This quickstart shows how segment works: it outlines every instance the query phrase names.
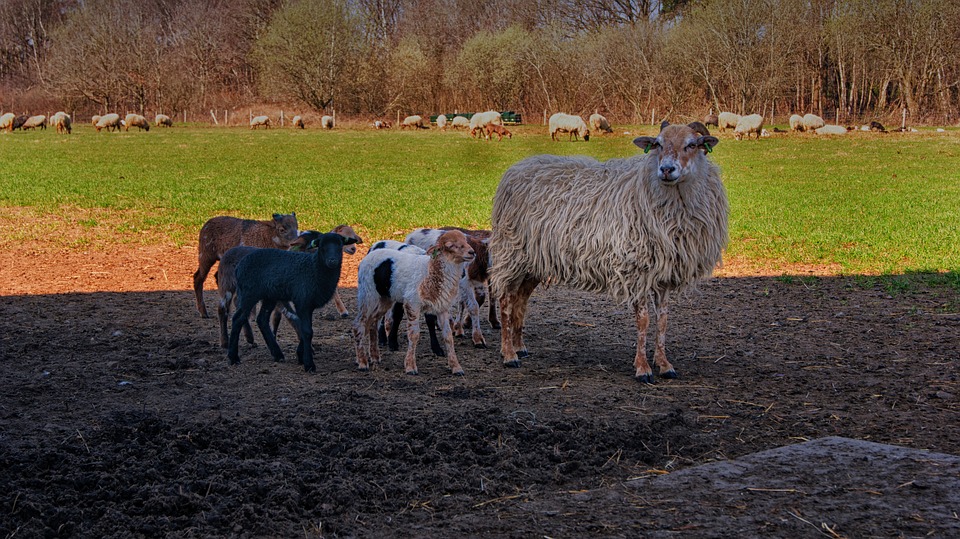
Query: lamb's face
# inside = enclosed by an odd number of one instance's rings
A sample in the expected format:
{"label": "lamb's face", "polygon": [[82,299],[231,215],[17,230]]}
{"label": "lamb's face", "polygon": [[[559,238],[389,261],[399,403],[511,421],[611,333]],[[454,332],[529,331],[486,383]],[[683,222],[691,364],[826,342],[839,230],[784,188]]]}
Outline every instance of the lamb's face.
{"label": "lamb's face", "polygon": [[682,180],[699,159],[719,143],[718,138],[710,136],[704,125],[697,122],[687,125],[664,125],[658,137],[638,137],[634,140],[635,144],[646,152],[653,151],[652,158],[657,160],[657,178],[665,184],[675,184]]}
{"label": "lamb's face", "polygon": [[294,241],[298,236],[298,224],[296,218],[295,212],[290,214],[274,214],[273,217],[274,223],[276,227],[276,234],[283,242],[288,244]]}
{"label": "lamb's face", "polygon": [[354,255],[357,250],[356,244],[363,243],[362,239],[356,233],[351,226],[343,224],[345,225],[339,225],[332,230],[332,232],[339,234],[344,237],[352,239],[354,243],[344,244],[343,251],[345,254]]}
{"label": "lamb's face", "polygon": [[461,232],[457,230],[452,230],[441,235],[437,242],[442,252],[456,263],[468,263],[474,260],[475,256],[475,252],[468,242],[466,236]]}

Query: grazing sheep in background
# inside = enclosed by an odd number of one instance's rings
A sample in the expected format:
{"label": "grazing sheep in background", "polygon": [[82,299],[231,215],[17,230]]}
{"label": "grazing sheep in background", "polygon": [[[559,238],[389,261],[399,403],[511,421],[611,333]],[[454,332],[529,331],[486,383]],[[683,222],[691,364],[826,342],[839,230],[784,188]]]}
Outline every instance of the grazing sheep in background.
{"label": "grazing sheep in background", "polygon": [[847,133],[847,128],[843,126],[835,125],[825,125],[821,127],[814,130],[816,134],[821,135],[843,135]]}
{"label": "grazing sheep in background", "polygon": [[142,130],[149,131],[150,125],[146,118],[142,115],[130,113],[124,119],[125,132],[128,132],[131,127],[136,127]]}
{"label": "grazing sheep in background", "polygon": [[582,137],[584,141],[589,141],[590,132],[586,123],[580,116],[567,114],[558,112],[552,115],[549,119],[549,132],[552,140],[558,141],[557,134],[562,133],[569,133],[569,140],[572,141],[576,138]]}
{"label": "grazing sheep in background", "polygon": [[657,137],[638,136],[633,143],[651,154],[600,162],[588,157],[535,156],[521,161],[507,170],[498,186],[493,200],[491,254],[491,289],[500,295],[502,326],[501,353],[506,367],[520,367],[520,358],[528,355],[522,336],[529,297],[540,282],[609,294],[615,301],[632,305],[638,330],[634,374],[639,381],[651,383],[654,377],[646,358],[646,333],[650,321],[648,303],[652,295],[657,316],[657,332],[654,361],[664,379],[677,376],[666,356],[665,347],[669,295],[691,287],[714,271],[728,240],[728,202],[718,167],[705,157],[719,142],[716,137],[699,134],[692,126],[665,125]]}
{"label": "grazing sheep in background", "polygon": [[719,126],[719,117],[711,112],[706,115],[703,119],[702,123],[706,126]]}
{"label": "grazing sheep in background", "polygon": [[469,121],[466,117],[458,115],[453,118],[451,125],[454,129],[459,129],[463,128],[465,129],[469,127]]}
{"label": "grazing sheep in background", "polygon": [[440,130],[445,130],[447,125],[448,120],[446,116],[442,114],[438,115],[436,121],[437,125]]}
{"label": "grazing sheep in background", "polygon": [[21,129],[26,123],[29,119],[29,115],[19,115],[14,118],[13,122],[12,129],[13,130]]}
{"label": "grazing sheep in background", "polygon": [[168,127],[172,127],[173,123],[171,118],[167,115],[163,114],[157,114],[155,117],[155,125],[159,126]]}
{"label": "grazing sheep in background", "polygon": [[490,141],[495,133],[498,137],[498,141],[501,141],[504,136],[508,138],[512,138],[512,133],[503,126],[495,124],[488,124],[485,128],[485,138]]}
{"label": "grazing sheep in background", "polygon": [[421,129],[428,129],[429,127],[425,124],[425,120],[421,116],[417,115],[412,115],[404,118],[400,125],[401,130],[408,128]]}
{"label": "grazing sheep in background", "polygon": [[297,115],[293,117],[291,123],[291,127],[294,128],[305,129],[305,123],[301,115]]}
{"label": "grazing sheep in background", "polygon": [[379,120],[375,120],[373,124],[373,127],[379,130],[380,129],[390,129],[391,127],[391,123],[387,121]]}
{"label": "grazing sheep in background", "polygon": [[886,131],[885,127],[880,123],[876,121],[871,121],[869,125],[869,131],[876,132],[881,132],[885,133]]}
{"label": "grazing sheep in background", "polygon": [[233,316],[227,354],[231,364],[239,363],[238,345],[240,328],[247,322],[250,314],[257,303],[263,303],[256,320],[263,338],[275,361],[282,361],[284,357],[269,325],[270,318],[275,307],[281,302],[291,302],[295,309],[299,342],[297,350],[298,360],[307,372],[315,372],[316,368],[313,359],[312,340],[313,336],[312,319],[314,311],[329,302],[336,290],[341,271],[344,246],[356,241],[352,238],[346,238],[334,233],[328,233],[311,243],[310,247],[318,249],[312,253],[302,253],[270,249],[259,249],[242,258],[236,267],[237,309]]}
{"label": "grazing sheep in background", "polygon": [[22,128],[24,130],[38,128],[38,127],[42,130],[46,129],[46,115],[36,115],[34,116],[30,116],[23,125]]}
{"label": "grazing sheep in background", "polygon": [[721,112],[718,116],[718,128],[720,132],[725,132],[727,128],[733,129],[735,128],[740,118],[740,115],[734,113],[728,112]]}
{"label": "grazing sheep in background", "polygon": [[99,132],[105,128],[108,132],[112,130],[120,131],[121,126],[119,114],[111,113],[99,117],[95,125],[96,131]]}
{"label": "grazing sheep in background", "polygon": [[789,124],[792,131],[800,132],[804,131],[805,128],[803,124],[803,117],[799,115],[795,114],[789,118]]}
{"label": "grazing sheep in background", "polygon": [[296,214],[274,214],[272,220],[262,221],[243,219],[227,216],[220,216],[209,219],[202,227],[199,234],[198,251],[198,268],[194,275],[194,287],[197,308],[202,318],[209,318],[203,300],[203,285],[211,268],[223,255],[228,249],[240,245],[265,248],[287,249],[298,236]]}
{"label": "grazing sheep in background", "polygon": [[100,115],[95,115],[91,117],[91,123],[94,128],[98,124],[101,117]]}
{"label": "grazing sheep in background", "polygon": [[264,115],[253,117],[250,121],[250,128],[254,129],[261,126],[266,129],[270,129],[271,121],[269,117]]}
{"label": "grazing sheep in background", "polygon": [[811,113],[803,116],[803,131],[813,131],[824,126],[825,124],[824,120],[820,117],[816,115]]}
{"label": "grazing sheep in background", "polygon": [[324,129],[334,129],[334,116],[326,115],[321,118],[321,127]]}
{"label": "grazing sheep in background", "polygon": [[7,113],[0,116],[0,130],[6,130],[12,133],[13,122],[16,116],[14,113]]}
{"label": "grazing sheep in background", "polygon": [[751,134],[755,134],[758,141],[762,133],[764,118],[758,114],[752,114],[750,115],[742,116],[738,121],[734,131],[735,140],[740,140],[744,137],[749,138]]}
{"label": "grazing sheep in background", "polygon": [[591,131],[598,132],[612,133],[613,130],[608,121],[607,118],[600,114],[596,113],[590,116],[588,121]]}
{"label": "grazing sheep in background", "polygon": [[457,294],[464,263],[472,261],[475,255],[464,234],[456,229],[444,233],[425,255],[416,255],[384,249],[372,251],[360,262],[358,274],[358,314],[353,325],[358,369],[369,370],[369,362],[376,364],[380,361],[379,348],[375,343],[377,323],[395,303],[402,303],[407,317],[408,347],[404,363],[406,374],[417,374],[416,349],[419,338],[419,319],[421,312],[436,315],[447,350],[448,364],[453,374],[462,376],[463,370],[457,359],[450,322],[449,310]]}
{"label": "grazing sheep in background", "polygon": [[59,111],[50,118],[50,124],[60,133],[72,134],[72,121],[69,115],[62,111]]}
{"label": "grazing sheep in background", "polygon": [[496,125],[502,125],[502,116],[500,112],[492,110],[474,114],[470,119],[468,123],[471,137],[479,134],[484,136],[486,139],[485,129],[487,125],[495,124]]}

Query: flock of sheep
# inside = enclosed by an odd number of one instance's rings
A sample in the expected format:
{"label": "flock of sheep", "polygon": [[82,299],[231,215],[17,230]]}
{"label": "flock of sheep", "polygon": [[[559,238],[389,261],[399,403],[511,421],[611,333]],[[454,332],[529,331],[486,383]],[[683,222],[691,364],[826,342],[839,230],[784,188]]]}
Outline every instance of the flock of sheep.
{"label": "flock of sheep", "polygon": [[[764,129],[764,118],[761,114],[740,115],[729,112],[721,112],[718,116],[711,113],[704,117],[703,123],[708,126],[716,126],[720,132],[724,132],[728,129],[733,129],[734,135],[737,140],[754,135],[758,139],[762,136],[770,136],[770,132]],[[842,135],[855,130],[879,132],[886,132],[885,128],[879,122],[873,121],[858,128],[854,126],[827,125],[820,116],[811,113],[802,116],[798,114],[791,115],[789,119],[790,130],[794,132],[811,132],[821,135]],[[783,132],[779,128],[774,128],[773,132]]]}
{"label": "flock of sheep", "polygon": [[[485,348],[479,308],[489,298],[491,327],[500,327],[503,366],[516,368],[529,353],[523,339],[528,298],[540,282],[604,293],[633,308],[637,331],[635,375],[640,382],[653,383],[655,373],[646,359],[646,336],[653,310],[656,322],[653,360],[663,379],[677,376],[664,351],[669,298],[711,274],[728,240],[728,202],[718,169],[706,156],[719,142],[700,121],[687,125],[663,125],[658,136],[640,136],[632,142],[645,152],[634,157],[600,162],[592,158],[543,155],[526,159],[508,168],[495,192],[490,230],[467,230],[455,227],[417,229],[403,241],[383,240],[374,243],[358,266],[357,312],[351,328],[357,368],[363,372],[381,363],[380,345],[397,350],[400,322],[406,317],[407,348],[403,365],[407,374],[418,374],[416,358],[421,313],[426,316],[433,353],[446,357],[451,374],[465,374],[456,354],[454,339],[472,325],[472,345]],[[193,280],[197,310],[206,318],[202,287],[212,266],[220,260],[216,275],[222,344],[231,363],[238,363],[240,332],[252,343],[249,318],[260,303],[256,323],[275,361],[284,357],[275,337],[281,318],[289,320],[298,335],[297,358],[307,371],[314,371],[312,313],[336,297],[344,252],[353,253],[362,239],[346,224],[326,233],[299,230],[294,212],[260,221],[218,216],[204,224],[199,234],[198,267]],[[565,124],[569,132],[584,133],[581,125]],[[337,308],[342,317],[350,315],[342,302]],[[227,332],[230,306],[236,306]],[[496,319],[498,305],[503,323]]]}
{"label": "flock of sheep", "polygon": [[[60,111],[50,116],[49,121],[45,115],[38,115],[32,116],[9,113],[0,116],[0,131],[5,130],[9,132],[19,129],[26,130],[36,128],[45,129],[48,124],[56,129],[58,133],[72,134],[72,119],[67,113]],[[96,115],[91,118],[91,123],[98,133],[104,129],[108,131],[114,130],[118,131],[122,128],[126,131],[135,126],[141,130],[149,131],[150,123],[144,116],[137,114],[127,114],[125,118],[121,119],[120,115],[115,113]],[[172,127],[173,123],[170,117],[163,114],[157,114],[154,121],[156,126]]]}

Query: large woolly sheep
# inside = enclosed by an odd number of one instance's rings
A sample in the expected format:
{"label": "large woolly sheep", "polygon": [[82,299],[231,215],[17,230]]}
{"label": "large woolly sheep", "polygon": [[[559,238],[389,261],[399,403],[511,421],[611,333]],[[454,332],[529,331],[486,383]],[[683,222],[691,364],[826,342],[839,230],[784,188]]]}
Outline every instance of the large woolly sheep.
{"label": "large woolly sheep", "polygon": [[52,126],[56,129],[58,133],[72,134],[72,121],[69,115],[63,111],[59,111],[52,116],[49,121],[51,126]]}
{"label": "large woolly sheep", "polygon": [[228,358],[231,364],[239,364],[239,333],[257,303],[263,303],[256,320],[263,338],[275,361],[282,361],[284,356],[269,325],[271,315],[275,307],[282,302],[291,302],[295,309],[299,342],[296,356],[307,372],[315,372],[316,368],[313,359],[312,341],[313,335],[312,320],[314,311],[329,302],[335,292],[341,274],[343,247],[356,240],[328,232],[310,245],[317,250],[312,253],[302,253],[270,249],[258,249],[240,260],[236,267],[237,307],[232,319],[232,326],[228,346]]}
{"label": "large woolly sheep", "polygon": [[479,113],[472,115],[468,123],[471,136],[482,135],[486,138],[486,134],[484,132],[487,125],[493,124],[502,125],[502,116],[499,111],[492,110]]}
{"label": "large woolly sheep", "polygon": [[419,320],[421,312],[436,315],[447,350],[448,365],[454,375],[463,375],[463,370],[457,359],[450,322],[449,311],[456,297],[464,263],[472,260],[476,255],[462,232],[454,230],[443,233],[427,255],[416,255],[385,249],[370,251],[360,263],[358,274],[358,314],[353,326],[358,369],[368,371],[370,362],[379,363],[380,353],[376,342],[378,321],[397,303],[402,303],[407,317],[408,347],[404,363],[406,374],[417,374],[416,347],[419,340]]}
{"label": "large woolly sheep", "polygon": [[825,124],[824,120],[820,117],[814,114],[810,113],[803,116],[802,122],[804,127],[804,131],[814,131],[824,126]]}
{"label": "large woolly sheep", "polygon": [[677,376],[665,353],[669,295],[687,289],[712,273],[727,242],[728,202],[718,167],[705,157],[719,142],[716,137],[701,134],[697,130],[690,126],[666,125],[656,137],[640,136],[633,143],[650,154],[601,162],[585,157],[537,156],[526,159],[506,170],[493,199],[491,253],[491,288],[500,295],[502,329],[501,352],[506,367],[520,367],[520,358],[529,355],[522,337],[528,299],[539,283],[543,282],[609,294],[615,301],[633,306],[638,338],[634,363],[636,379],[650,383],[655,378],[646,358],[646,333],[650,320],[648,303],[652,295],[658,321],[654,361],[664,379]]}
{"label": "large woolly sheep", "polygon": [[291,127],[301,129],[305,129],[305,123],[301,115],[297,115],[292,118]]}
{"label": "large woolly sheep", "polygon": [[271,121],[269,117],[264,115],[253,117],[250,121],[250,128],[253,129],[263,126],[266,129],[270,129]]}
{"label": "large woolly sheep", "polygon": [[209,219],[202,227],[199,234],[198,249],[198,268],[193,276],[197,310],[203,318],[209,318],[203,300],[203,285],[211,268],[223,255],[228,249],[240,245],[267,248],[287,249],[298,236],[297,222],[295,213],[289,214],[274,214],[272,220],[262,221],[243,219],[227,216],[220,216]]}
{"label": "large woolly sheep", "polygon": [[95,125],[96,131],[99,132],[104,128],[108,131],[115,130],[119,132],[121,127],[121,120],[119,114],[111,113],[99,117]]}
{"label": "large woolly sheep", "polygon": [[455,129],[461,129],[461,128],[465,129],[469,127],[470,122],[465,116],[456,115],[451,122],[451,126]]}
{"label": "large woolly sheep", "polygon": [[797,114],[792,114],[789,119],[789,124],[792,131],[800,132],[804,131],[803,117]]}
{"label": "large woolly sheep", "polygon": [[417,129],[427,129],[430,127],[426,125],[426,122],[421,116],[417,115],[412,115],[404,118],[400,125],[401,130],[408,128]]}
{"label": "large woolly sheep", "polygon": [[16,116],[14,113],[7,113],[0,116],[0,130],[12,131],[13,122]]}
{"label": "large woolly sheep", "polygon": [[155,117],[155,122],[154,122],[156,126],[168,127],[172,127],[173,123],[171,118],[167,115],[163,114],[157,114]]}
{"label": "large woolly sheep", "polygon": [[22,127],[23,130],[38,128],[38,127],[42,130],[46,129],[46,115],[36,115],[29,117]]}
{"label": "large woolly sheep", "polygon": [[590,129],[595,132],[613,133],[613,130],[606,117],[598,113],[595,113],[590,116],[588,120]]}
{"label": "large woolly sheep", "polygon": [[580,116],[567,114],[558,112],[552,115],[549,119],[549,132],[552,140],[558,141],[557,135],[561,133],[570,133],[568,139],[571,141],[577,138],[582,137],[584,141],[588,141],[590,136],[590,131],[586,123]]}
{"label": "large woolly sheep", "polygon": [[333,129],[335,121],[334,120],[334,116],[326,115],[321,118],[321,125],[323,129]]}
{"label": "large woolly sheep", "polygon": [[741,117],[737,114],[729,112],[721,112],[718,116],[718,128],[720,132],[725,132],[727,128],[733,129],[735,128],[740,118]]}
{"label": "large woolly sheep", "polygon": [[439,115],[438,115],[436,120],[437,126],[440,130],[446,130],[448,120],[446,116],[442,114],[441,114]]}
{"label": "large woolly sheep", "polygon": [[835,125],[825,125],[813,131],[818,135],[843,135],[847,134],[847,128],[843,126]]}
{"label": "large woolly sheep", "polygon": [[127,133],[131,127],[136,127],[142,130],[149,131],[150,125],[147,119],[142,115],[131,113],[132,114],[127,114],[124,120],[124,129]]}
{"label": "large woolly sheep", "polygon": [[742,116],[738,121],[734,131],[735,140],[740,140],[744,137],[749,138],[751,134],[755,134],[758,141],[763,131],[763,116],[756,114],[752,114],[750,115]]}

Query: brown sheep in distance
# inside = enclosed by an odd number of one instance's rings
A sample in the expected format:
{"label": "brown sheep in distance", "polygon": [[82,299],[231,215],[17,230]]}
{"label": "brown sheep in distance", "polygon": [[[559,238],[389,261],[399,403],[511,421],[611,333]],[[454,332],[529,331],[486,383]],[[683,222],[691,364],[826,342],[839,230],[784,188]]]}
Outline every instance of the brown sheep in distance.
{"label": "brown sheep in distance", "polygon": [[520,358],[529,356],[522,337],[529,297],[541,282],[608,294],[619,303],[632,306],[638,335],[634,363],[636,380],[652,384],[655,376],[646,358],[646,335],[650,322],[649,303],[652,297],[657,325],[654,360],[663,379],[677,376],[665,353],[669,295],[689,288],[712,273],[728,240],[728,202],[718,167],[705,157],[719,142],[716,137],[700,134],[702,124],[694,125],[666,125],[656,137],[640,136],[633,143],[650,154],[601,162],[591,158],[542,155],[525,159],[506,170],[493,199],[490,287],[501,298],[501,354],[506,367],[520,367]]}

